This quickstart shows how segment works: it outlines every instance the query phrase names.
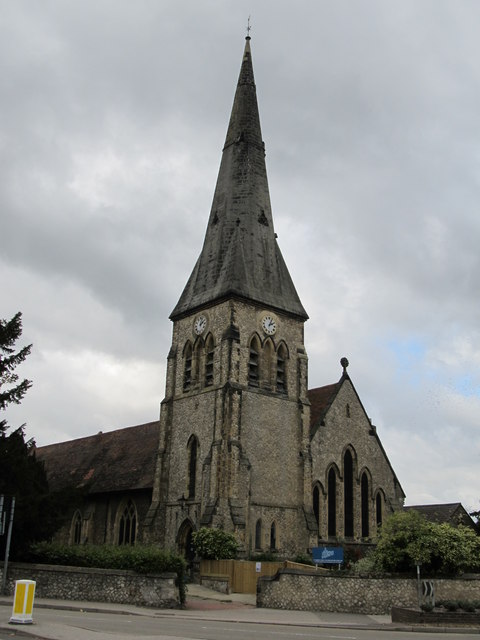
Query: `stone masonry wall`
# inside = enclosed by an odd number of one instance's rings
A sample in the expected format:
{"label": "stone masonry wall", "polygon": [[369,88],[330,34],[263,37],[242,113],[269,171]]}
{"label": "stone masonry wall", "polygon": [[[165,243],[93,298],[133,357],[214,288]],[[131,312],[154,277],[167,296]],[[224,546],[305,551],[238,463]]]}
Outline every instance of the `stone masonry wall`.
{"label": "stone masonry wall", "polygon": [[[372,578],[329,576],[284,569],[272,577],[263,576],[259,579],[257,589],[257,607],[312,611],[316,610],[337,612],[360,613],[371,615],[390,613],[392,606],[405,607],[418,607],[417,582],[415,578]],[[434,579],[436,599],[453,599],[480,600],[480,575],[467,579]]]}
{"label": "stone masonry wall", "polygon": [[[34,564],[10,563],[8,567],[8,577],[6,583],[6,593],[13,596],[16,580],[32,580],[36,582],[36,598],[52,598],[64,600],[76,600],[106,602],[163,608],[175,608],[180,606],[178,589],[175,585],[176,574],[172,573],[141,575],[131,571],[98,569]],[[0,577],[3,573],[3,566],[0,566]]]}

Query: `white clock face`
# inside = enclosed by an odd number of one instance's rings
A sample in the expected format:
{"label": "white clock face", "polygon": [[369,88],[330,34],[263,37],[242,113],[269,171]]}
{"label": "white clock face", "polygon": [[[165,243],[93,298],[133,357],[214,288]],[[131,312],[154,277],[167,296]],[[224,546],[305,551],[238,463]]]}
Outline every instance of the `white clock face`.
{"label": "white clock face", "polygon": [[267,335],[271,335],[275,334],[277,328],[275,319],[271,316],[267,315],[263,317],[262,322],[262,327],[264,331]]}
{"label": "white clock face", "polygon": [[207,325],[207,320],[205,316],[201,315],[196,318],[196,319],[194,323],[194,330],[197,335],[201,335],[204,331]]}

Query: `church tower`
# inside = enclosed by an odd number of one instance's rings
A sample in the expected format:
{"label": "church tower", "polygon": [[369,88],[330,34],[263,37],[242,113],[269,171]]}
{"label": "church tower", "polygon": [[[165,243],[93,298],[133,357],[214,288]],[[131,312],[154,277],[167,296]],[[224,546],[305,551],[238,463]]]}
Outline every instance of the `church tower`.
{"label": "church tower", "polygon": [[168,357],[165,399],[161,403],[159,446],[153,490],[153,499],[143,536],[163,546],[188,551],[191,532],[203,526],[222,528],[236,534],[244,554],[267,549],[289,554],[305,551],[317,541],[312,506],[310,436],[310,406],[307,396],[307,357],[304,345],[304,323],[307,318],[279,248],[274,230],[249,39],[247,38],[203,247],[190,277],[170,317],[173,323],[172,345]]}

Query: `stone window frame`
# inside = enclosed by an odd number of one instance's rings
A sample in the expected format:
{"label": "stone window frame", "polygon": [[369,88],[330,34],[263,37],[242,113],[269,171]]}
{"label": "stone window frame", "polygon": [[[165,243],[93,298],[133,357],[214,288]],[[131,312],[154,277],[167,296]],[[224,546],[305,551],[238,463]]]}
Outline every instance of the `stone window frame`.
{"label": "stone window frame", "polygon": [[192,376],[193,368],[192,370],[193,356],[193,346],[190,340],[186,340],[188,341],[185,343],[182,356],[183,356],[183,391],[185,392],[190,390],[192,385]]}
{"label": "stone window frame", "polygon": [[[341,486],[340,477],[340,472],[336,463],[331,462],[327,467],[325,473],[325,482],[327,489],[327,529],[326,533],[328,538],[338,538],[338,510],[340,502],[339,497],[339,491]],[[332,477],[334,481],[332,495],[332,485],[331,481]]]}
{"label": "stone window frame", "polygon": [[255,527],[255,549],[260,551],[263,547],[262,542],[262,531],[263,527],[262,524],[262,520],[263,519],[259,518],[256,520]]}
{"label": "stone window frame", "polygon": [[290,357],[288,347],[285,341],[281,340],[277,347],[276,354],[276,392],[284,394],[288,394],[288,361]]}
{"label": "stone window frame", "polygon": [[277,528],[277,526],[275,520],[271,522],[270,531],[270,538],[269,547],[270,551],[274,551],[278,549]]}
{"label": "stone window frame", "polygon": [[[357,475],[357,456],[356,451],[352,444],[348,444],[344,449],[342,453],[342,467],[343,489],[343,507],[344,521],[343,536],[348,539],[355,539],[355,532],[356,528],[355,524],[356,494],[355,490]],[[351,478],[350,475],[350,469],[346,467],[347,452],[351,459]]]}
{"label": "stone window frame", "polygon": [[[371,520],[372,508],[374,504],[372,494],[372,476],[368,467],[363,467],[359,474],[360,482],[360,530],[362,539],[369,539],[371,536]],[[365,478],[366,480],[366,490],[365,487]]]}
{"label": "stone window frame", "polygon": [[[195,434],[191,434],[187,443],[187,467],[186,480],[187,478],[186,495],[188,500],[194,500],[196,496],[196,492],[197,472],[199,456],[200,444],[198,437]],[[194,455],[194,459],[192,459],[192,452]]]}
{"label": "stone window frame", "polygon": [[215,342],[212,334],[210,331],[205,338],[205,361],[204,371],[205,387],[213,386],[214,382],[214,360]]}
{"label": "stone window frame", "polygon": [[70,545],[80,545],[82,542],[83,524],[83,520],[82,515],[79,509],[76,509],[72,517],[70,535]]}
{"label": "stone window frame", "polygon": [[248,371],[247,375],[248,385],[252,387],[260,387],[261,371],[260,364],[262,348],[262,343],[258,333],[254,333],[250,338],[248,342]]}
{"label": "stone window frame", "polygon": [[122,500],[117,509],[115,532],[115,538],[117,546],[135,546],[138,536],[138,512],[135,502],[132,497],[128,497]]}

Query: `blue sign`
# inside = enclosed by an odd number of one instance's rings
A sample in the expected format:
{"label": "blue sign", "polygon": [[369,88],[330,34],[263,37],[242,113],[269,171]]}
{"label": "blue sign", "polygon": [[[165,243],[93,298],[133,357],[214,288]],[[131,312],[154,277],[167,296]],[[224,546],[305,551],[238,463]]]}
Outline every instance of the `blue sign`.
{"label": "blue sign", "polygon": [[312,549],[312,553],[313,561],[317,564],[342,564],[344,560],[343,547],[330,547],[324,546],[322,547],[317,547]]}

